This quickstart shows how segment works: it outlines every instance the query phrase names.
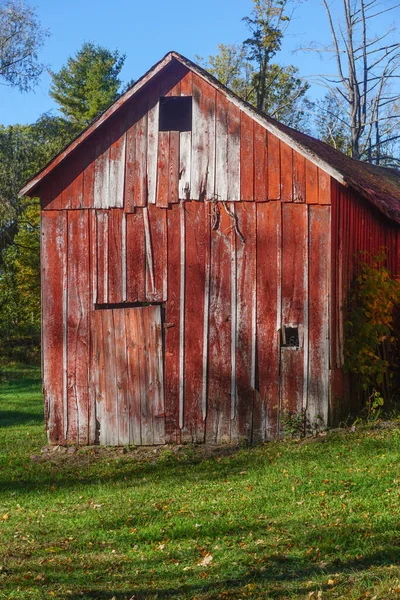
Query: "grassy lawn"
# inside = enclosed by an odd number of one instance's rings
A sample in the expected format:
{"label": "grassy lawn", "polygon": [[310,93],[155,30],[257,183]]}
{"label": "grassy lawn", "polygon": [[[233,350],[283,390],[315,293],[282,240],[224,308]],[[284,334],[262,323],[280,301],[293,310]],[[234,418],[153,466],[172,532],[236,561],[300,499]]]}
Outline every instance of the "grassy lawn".
{"label": "grassy lawn", "polygon": [[39,373],[35,368],[1,369],[0,378],[0,598],[19,599],[151,599],[172,597],[185,599],[292,598],[400,599],[400,430],[378,428],[352,433],[334,434],[311,441],[274,443],[251,449],[220,448],[209,452],[191,447],[182,448],[113,450],[83,449],[75,453],[40,452],[45,443]]}

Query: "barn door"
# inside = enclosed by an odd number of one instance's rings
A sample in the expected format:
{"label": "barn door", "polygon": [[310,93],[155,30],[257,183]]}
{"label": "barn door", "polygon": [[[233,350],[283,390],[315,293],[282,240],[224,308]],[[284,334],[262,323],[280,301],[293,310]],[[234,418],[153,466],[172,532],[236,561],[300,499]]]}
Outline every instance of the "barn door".
{"label": "barn door", "polygon": [[161,318],[161,305],[148,306],[127,308],[113,307],[96,309],[92,314],[91,324],[92,334],[92,352],[91,375],[92,388],[95,396],[96,412],[97,438],[100,444],[117,445],[131,444],[138,445],[164,444],[164,403],[163,352]]}

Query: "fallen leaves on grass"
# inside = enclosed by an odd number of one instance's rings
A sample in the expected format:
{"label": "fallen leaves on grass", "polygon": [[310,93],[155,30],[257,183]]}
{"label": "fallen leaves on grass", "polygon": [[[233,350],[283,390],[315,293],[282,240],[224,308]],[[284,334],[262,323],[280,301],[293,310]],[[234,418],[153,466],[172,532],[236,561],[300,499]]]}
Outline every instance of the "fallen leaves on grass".
{"label": "fallen leaves on grass", "polygon": [[196,564],[199,566],[205,567],[210,565],[213,560],[213,556],[209,553],[208,553]]}

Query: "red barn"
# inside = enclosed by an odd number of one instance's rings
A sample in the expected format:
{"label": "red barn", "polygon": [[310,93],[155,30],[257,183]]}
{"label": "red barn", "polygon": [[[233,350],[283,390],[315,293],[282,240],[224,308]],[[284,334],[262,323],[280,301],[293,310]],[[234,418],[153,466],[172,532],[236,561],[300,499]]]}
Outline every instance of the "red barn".
{"label": "red barn", "polygon": [[272,439],[278,435],[285,410],[333,423],[350,406],[343,369],[343,304],[357,265],[357,251],[387,249],[387,262],[394,275],[400,271],[400,176],[394,171],[356,162],[323,143],[279,123],[246,104],[198,66],[171,51],[21,190],[21,194],[40,197],[42,212],[41,247],[43,331],[42,335],[45,414],[50,443],[159,444],[166,442],[221,442],[243,440],[254,442]]}

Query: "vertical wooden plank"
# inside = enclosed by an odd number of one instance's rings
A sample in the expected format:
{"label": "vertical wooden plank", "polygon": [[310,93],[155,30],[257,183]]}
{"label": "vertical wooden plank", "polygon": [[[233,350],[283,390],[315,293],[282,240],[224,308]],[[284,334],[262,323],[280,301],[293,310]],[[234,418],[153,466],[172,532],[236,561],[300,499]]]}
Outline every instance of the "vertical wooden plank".
{"label": "vertical wooden plank", "polygon": [[93,321],[94,306],[97,301],[97,230],[96,211],[92,209],[88,211],[89,225],[89,310],[88,314],[89,326],[89,384],[88,431],[88,442],[90,446],[97,442],[96,409],[96,377],[95,373],[98,369],[97,351],[98,345],[95,343],[96,349],[94,352],[93,331]]}
{"label": "vertical wooden plank", "polygon": [[[233,431],[234,429],[236,413],[236,387],[237,389],[236,372],[237,324],[237,274],[236,237],[236,231],[232,234],[231,243],[231,325],[231,390],[230,394],[231,398],[231,412],[230,416],[231,420],[230,427],[230,436],[232,440],[232,432],[236,438],[236,432]],[[235,209],[235,205],[231,203],[229,209],[236,220],[237,218]]]}
{"label": "vertical wooden plank", "polygon": [[121,116],[116,116],[112,123],[113,132],[117,139],[111,144],[109,154],[109,195],[108,206],[123,208],[124,204],[125,167],[126,127],[126,120],[124,112]]}
{"label": "vertical wooden plank", "polygon": [[202,404],[203,380],[203,344],[205,277],[205,268],[207,236],[205,229],[205,214],[207,207],[204,203],[196,203],[192,202],[184,204],[185,212],[185,296],[184,361],[185,386],[184,401],[184,426],[181,437],[183,441],[204,442],[204,426]]}
{"label": "vertical wooden plank", "polygon": [[68,422],[67,439],[72,442],[82,444],[88,444],[88,425],[89,403],[88,393],[89,345],[88,318],[89,296],[89,227],[88,212],[83,210],[68,212],[68,265],[67,269],[68,283],[68,298],[67,303],[68,325],[67,337],[68,351]]}
{"label": "vertical wooden plank", "polygon": [[146,269],[143,210],[138,208],[134,214],[128,214],[126,218],[126,252],[127,302],[144,302],[146,299],[145,275]]}
{"label": "vertical wooden plank", "polygon": [[185,382],[184,364],[185,350],[185,304],[186,300],[185,291],[185,284],[186,268],[185,264],[186,260],[186,240],[185,207],[184,203],[181,203],[180,208],[180,294],[179,321],[179,407],[178,413],[179,417],[179,426],[181,433],[184,425],[184,404]]}
{"label": "vertical wooden plank", "polygon": [[304,367],[305,309],[307,301],[307,290],[308,286],[306,265],[308,240],[307,207],[305,204],[293,204],[282,204],[282,282],[281,286],[282,302],[282,328],[289,326],[298,327],[299,337],[299,347],[281,347],[281,409],[298,414],[303,410],[304,378]]}
{"label": "vertical wooden plank", "polygon": [[94,191],[95,169],[95,145],[92,143],[88,143],[82,148],[85,154],[86,160],[86,165],[83,176],[84,179],[83,184],[83,197],[82,208],[89,208],[93,209],[94,205]]}
{"label": "vertical wooden plank", "polygon": [[277,200],[281,198],[281,179],[280,158],[281,144],[278,138],[269,132],[267,136],[268,144],[268,200]]}
{"label": "vertical wooden plank", "polygon": [[118,406],[118,445],[126,445],[130,443],[129,410],[130,406],[128,394],[128,371],[127,338],[125,322],[125,310],[122,308],[115,308],[113,312],[114,338],[115,347],[116,373],[116,399]]}
{"label": "vertical wooden plank", "polygon": [[133,168],[133,202],[134,206],[146,206],[147,202],[147,112],[137,121],[135,129],[135,137],[134,142],[135,146]]}
{"label": "vertical wooden plank", "polygon": [[[153,205],[149,205],[146,210],[148,215],[148,223],[149,227],[147,244],[151,246],[151,253],[147,252],[146,289],[146,300],[154,302],[161,302],[166,300],[166,287],[165,283],[167,278],[167,257],[166,244],[167,240],[166,221],[166,213]],[[147,227],[145,222],[145,232]],[[151,268],[150,261],[153,263]]]}
{"label": "vertical wooden plank", "polygon": [[107,416],[105,406],[106,386],[105,382],[106,378],[105,369],[103,336],[103,310],[95,310],[91,312],[90,320],[91,334],[91,373],[92,383],[94,390],[96,418],[96,442],[102,445],[106,443],[106,420]]}
{"label": "vertical wooden plank", "polygon": [[318,167],[313,163],[308,160],[306,162],[306,200],[307,204],[318,204]]}
{"label": "vertical wooden plank", "polygon": [[119,414],[117,383],[115,327],[114,322],[114,310],[110,309],[102,310],[103,324],[103,333],[102,337],[103,341],[104,367],[104,401],[102,405],[103,415],[102,423],[100,431],[103,431],[102,439],[105,445],[118,445],[119,431]]}
{"label": "vertical wooden plank", "polygon": [[285,143],[281,141],[280,148],[280,158],[281,162],[280,166],[281,172],[281,200],[285,202],[293,202],[293,153],[292,149]]}
{"label": "vertical wooden plank", "polygon": [[160,131],[158,135],[158,170],[157,193],[157,206],[166,207],[168,206],[169,187],[169,146],[170,132],[166,131]]}
{"label": "vertical wooden plank", "polygon": [[257,205],[257,353],[256,391],[254,401],[253,426],[253,442],[263,441],[274,437],[278,431],[279,385],[280,284],[281,268],[281,238],[282,234],[281,213],[281,203],[277,202]]}
{"label": "vertical wooden plank", "polygon": [[152,297],[155,293],[154,266],[152,245],[151,238],[150,221],[148,207],[145,207],[143,211],[144,234],[145,246],[145,257],[146,261],[145,278],[145,282],[146,297]]}
{"label": "vertical wooden plank", "polygon": [[306,192],[306,187],[305,168],[306,161],[305,157],[301,155],[297,152],[293,150],[293,198],[294,202],[305,202]]}
{"label": "vertical wooden plank", "polygon": [[268,160],[267,137],[267,132],[262,126],[255,122],[254,123],[254,200],[262,202],[268,200]]}
{"label": "vertical wooden plank", "polygon": [[329,389],[329,289],[330,267],[330,214],[331,210],[329,206],[310,206],[309,211],[309,348],[307,417],[311,423],[318,417],[325,426],[328,419]]}
{"label": "vertical wooden plank", "polygon": [[180,205],[173,205],[167,210],[168,258],[168,295],[166,305],[165,344],[165,399],[166,425],[166,442],[180,442],[179,427],[179,392],[180,326],[180,249],[181,245],[180,232]]}
{"label": "vertical wooden plank", "polygon": [[148,365],[148,373],[149,379],[148,384],[149,392],[148,397],[152,399],[150,409],[152,416],[152,422],[153,444],[163,444],[165,441],[165,421],[164,390],[162,336],[161,305],[140,309],[148,311],[148,329],[147,333],[149,342]]}
{"label": "vertical wooden plank", "polygon": [[192,96],[193,82],[193,75],[192,71],[188,70],[187,71],[182,77],[180,81],[180,92],[181,96]]}
{"label": "vertical wooden plank", "polygon": [[108,224],[108,303],[119,303],[123,301],[122,292],[123,287],[122,270],[122,223],[123,211],[120,209],[113,209],[109,211]]}
{"label": "vertical wooden plank", "polygon": [[83,204],[83,185],[84,181],[83,170],[83,159],[81,151],[77,150],[76,152],[70,155],[63,166],[64,172],[63,178],[65,183],[65,188],[63,191],[63,208],[76,209],[81,208]]}
{"label": "vertical wooden plank", "polygon": [[122,212],[121,233],[121,259],[122,281],[122,301],[125,302],[127,301],[127,247],[126,226],[127,216],[125,212]]}
{"label": "vertical wooden plank", "polygon": [[168,207],[168,203],[177,203],[179,200],[179,189],[180,173],[179,169],[180,161],[180,132],[176,131],[170,131],[169,148],[169,182],[168,201],[165,207]]}
{"label": "vertical wooden plank", "polygon": [[211,230],[210,209],[210,205],[206,206],[204,216],[204,230],[206,238],[204,251],[205,272],[204,289],[203,334],[203,350],[202,371],[203,375],[202,390],[202,414],[204,423],[207,417],[208,401],[208,363],[209,341],[209,325],[210,321],[209,317],[210,305],[210,288],[211,266]]}
{"label": "vertical wooden plank", "polygon": [[125,178],[124,201],[124,210],[129,213],[134,212],[135,208],[134,192],[135,176],[135,157],[136,145],[135,143],[137,126],[136,122],[137,118],[136,108],[131,108],[128,112],[127,119],[126,141],[125,162]]}
{"label": "vertical wooden plank", "polygon": [[96,211],[97,227],[96,225],[97,233],[97,302],[100,304],[104,304],[108,302],[108,218],[109,216],[107,211],[100,211]]}
{"label": "vertical wooden plank", "polygon": [[147,168],[148,200],[149,204],[155,204],[157,196],[157,182],[158,162],[159,158],[158,155],[159,151],[158,147],[159,137],[159,88],[157,86],[149,92],[148,128],[147,129]]}
{"label": "vertical wooden plank", "polygon": [[253,318],[253,304],[256,288],[256,205],[252,203],[236,203],[235,208],[239,229],[244,237],[244,243],[236,236],[236,265],[237,325],[235,333],[236,341],[236,395],[235,418],[231,425],[231,441],[245,440],[250,442],[253,416],[254,390],[254,384],[252,376],[253,352],[253,340],[256,334]]}
{"label": "vertical wooden plank", "polygon": [[66,260],[67,238],[66,213],[59,211],[42,211],[41,220],[41,274],[42,296],[43,384],[46,426],[49,442],[56,443],[64,443],[64,406],[68,402],[64,392],[63,377],[63,361],[64,357],[63,344],[63,296],[67,288],[67,283],[64,271],[64,264]]}
{"label": "vertical wooden plank", "polygon": [[228,119],[229,101],[221,92],[216,92],[216,117],[215,158],[215,194],[217,199],[224,201],[228,200]]}
{"label": "vertical wooden plank", "polygon": [[212,443],[230,441],[231,393],[231,254],[233,229],[231,219],[223,208],[220,215],[219,229],[211,231],[211,259],[210,292],[209,352],[208,377],[208,406],[206,424],[206,441]]}
{"label": "vertical wooden plank", "polygon": [[[330,310],[330,340],[331,344],[330,349],[330,366],[333,371],[336,367],[336,355],[337,333],[337,328],[338,324],[337,319],[337,299],[338,277],[338,229],[339,225],[338,220],[337,183],[335,180],[331,180],[331,196],[332,200],[331,217],[331,246],[330,250],[331,258],[331,295]],[[331,397],[331,403],[335,400]]]}
{"label": "vertical wooden plank", "polygon": [[179,173],[179,200],[189,200],[191,196],[191,156],[192,134],[191,132],[180,132],[180,150]]}
{"label": "vertical wooden plank", "polygon": [[230,201],[235,201],[240,200],[240,173],[241,169],[240,152],[240,109],[230,101],[229,105],[228,116],[228,139],[227,158],[228,180],[228,192],[227,199]]}
{"label": "vertical wooden plank", "polygon": [[240,182],[241,192],[240,199],[246,201],[250,201],[254,199],[254,159],[253,150],[254,146],[253,133],[253,128],[254,122],[252,118],[242,111],[241,110],[240,117],[241,121],[240,138]]}
{"label": "vertical wooden plank", "polygon": [[109,164],[110,142],[110,134],[107,126],[97,132],[95,144],[95,162],[94,167],[95,171],[94,178],[94,208],[108,208],[109,188]]}
{"label": "vertical wooden plank", "polygon": [[41,210],[60,210],[63,206],[62,202],[63,182],[61,176],[60,169],[56,168],[53,173],[50,174],[47,182],[42,183],[40,190]]}
{"label": "vertical wooden plank", "polygon": [[153,409],[152,411],[154,390],[149,383],[149,365],[150,367],[149,354],[150,350],[149,345],[149,313],[148,308],[139,308],[136,313],[137,321],[137,330],[139,349],[140,394],[141,400],[141,437],[143,445],[152,445],[154,437],[153,428]]}
{"label": "vertical wooden plank", "polygon": [[318,168],[318,200],[319,204],[326,205],[331,205],[331,176],[320,168]]}
{"label": "vertical wooden plank", "polygon": [[[192,131],[180,132],[179,155],[179,200],[189,200],[191,196],[191,191],[190,187],[191,183],[191,157],[192,135]],[[181,80],[180,85],[182,96],[192,96],[193,87],[192,86],[192,72],[188,71]]]}
{"label": "vertical wooden plank", "polygon": [[139,333],[137,321],[137,315],[139,310],[135,308],[129,308],[124,310],[125,316],[125,325],[127,349],[127,374],[128,378],[127,399],[129,410],[129,438],[130,444],[141,445],[141,395],[140,382],[141,374],[139,366]]}
{"label": "vertical wooden plank", "polygon": [[337,257],[338,263],[338,276],[337,299],[337,321],[338,325],[337,350],[337,354],[336,358],[337,362],[337,367],[339,368],[343,366],[343,316],[342,312],[343,300],[343,278],[344,232],[345,214],[343,200],[343,195],[340,189],[338,191],[338,206],[339,216],[338,221],[339,225],[338,230],[338,253]]}
{"label": "vertical wooden plank", "polygon": [[198,75],[193,74],[193,109],[192,142],[191,189],[191,198],[198,200],[209,199],[213,197],[215,189],[214,187],[215,161],[215,90],[210,84],[203,80]]}

